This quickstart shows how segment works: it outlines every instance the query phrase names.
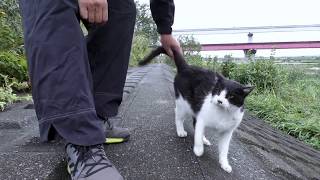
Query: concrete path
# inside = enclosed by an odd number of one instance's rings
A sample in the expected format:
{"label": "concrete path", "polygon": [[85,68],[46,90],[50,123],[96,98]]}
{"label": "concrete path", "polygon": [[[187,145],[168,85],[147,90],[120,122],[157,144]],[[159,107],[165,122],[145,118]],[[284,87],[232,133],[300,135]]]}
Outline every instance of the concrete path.
{"label": "concrete path", "polygon": [[[188,137],[184,138],[177,137],[174,122],[174,108],[173,73],[171,68],[165,65],[156,64],[129,70],[125,88],[124,99],[119,115],[112,119],[117,125],[132,128],[132,135],[130,141],[122,144],[105,146],[108,156],[127,180],[164,180],[168,179],[173,180],[230,179],[241,179],[246,180],[255,179],[320,179],[320,152],[307,146],[293,138],[273,129],[261,121],[248,115],[235,133],[230,148],[229,160],[234,172],[228,174],[219,167],[217,147],[214,135],[208,131],[208,136],[213,145],[205,148],[205,154],[199,158],[192,153],[193,139],[193,131],[191,119],[186,122],[186,128],[188,132]],[[68,179],[66,175],[63,145],[59,142],[42,144],[39,143],[37,124],[33,109],[24,109],[31,102],[17,103],[5,112],[0,113],[0,179]]]}

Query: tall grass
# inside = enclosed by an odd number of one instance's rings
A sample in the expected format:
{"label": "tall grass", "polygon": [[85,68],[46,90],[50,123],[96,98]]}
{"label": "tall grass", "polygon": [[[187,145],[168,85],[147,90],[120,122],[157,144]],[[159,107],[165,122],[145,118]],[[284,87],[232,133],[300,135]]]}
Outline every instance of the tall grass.
{"label": "tall grass", "polygon": [[282,85],[276,92],[272,91],[268,91],[256,92],[247,99],[247,108],[254,114],[268,122],[273,126],[311,145],[317,149],[320,149],[320,101],[319,97],[320,91],[320,80],[305,79],[299,80],[294,83],[287,83]]}

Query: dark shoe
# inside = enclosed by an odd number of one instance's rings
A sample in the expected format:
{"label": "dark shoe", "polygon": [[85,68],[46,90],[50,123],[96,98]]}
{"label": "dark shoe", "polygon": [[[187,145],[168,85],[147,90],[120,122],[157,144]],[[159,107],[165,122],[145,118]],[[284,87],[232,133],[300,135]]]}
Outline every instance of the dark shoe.
{"label": "dark shoe", "polygon": [[118,171],[108,159],[106,156],[104,149],[102,145],[86,146],[80,146],[69,143],[66,147],[68,166],[68,171],[70,175],[72,180],[123,180],[123,178]]}
{"label": "dark shoe", "polygon": [[130,137],[130,132],[128,128],[124,128],[118,127],[113,126],[112,122],[107,118],[105,119],[106,133],[106,139],[105,143],[108,144],[120,143],[128,141]]}

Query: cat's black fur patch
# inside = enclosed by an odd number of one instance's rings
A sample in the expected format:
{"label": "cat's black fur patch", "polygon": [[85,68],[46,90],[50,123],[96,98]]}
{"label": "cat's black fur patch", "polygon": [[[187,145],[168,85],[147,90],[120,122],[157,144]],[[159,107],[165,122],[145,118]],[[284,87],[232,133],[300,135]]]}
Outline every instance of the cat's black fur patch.
{"label": "cat's black fur patch", "polygon": [[[203,68],[188,65],[183,56],[177,51],[173,50],[174,57],[174,61],[176,65],[177,69],[177,75],[175,76],[174,83],[175,96],[177,98],[181,95],[184,99],[188,101],[194,113],[197,114],[200,110],[202,106],[204,100],[206,96],[210,93],[213,95],[218,94],[225,89],[227,90],[227,97],[230,103],[238,107],[243,107],[245,97],[249,94],[253,87],[246,87],[235,81],[230,80],[226,78],[222,75],[216,72],[211,71]],[[158,47],[149,54],[145,59],[138,64],[140,65],[144,65],[148,63],[155,57],[162,53],[166,53],[163,47]]]}

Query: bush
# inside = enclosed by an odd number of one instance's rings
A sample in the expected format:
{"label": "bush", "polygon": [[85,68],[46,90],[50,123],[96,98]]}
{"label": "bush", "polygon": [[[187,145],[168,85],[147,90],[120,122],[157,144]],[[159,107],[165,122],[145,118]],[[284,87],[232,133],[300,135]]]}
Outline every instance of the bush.
{"label": "bush", "polygon": [[202,57],[198,54],[191,55],[189,54],[190,55],[185,55],[186,60],[188,64],[196,66],[205,66],[206,63]]}
{"label": "bush", "polygon": [[[9,51],[7,52],[0,52],[0,73],[9,77],[10,78],[14,78],[19,82],[27,81],[28,80],[27,69],[27,63],[24,57],[23,56],[18,54],[13,51]],[[0,85],[4,83],[3,79],[1,80],[0,81]]]}
{"label": "bush", "polygon": [[180,44],[181,47],[183,51],[183,54],[186,56],[190,55],[199,54],[201,49],[201,47],[200,43],[196,41],[196,39],[192,36],[179,36],[178,39],[177,39]]}
{"label": "bush", "polygon": [[159,39],[159,36],[157,31],[157,27],[151,15],[151,10],[150,12],[149,4],[140,3],[137,1],[136,0],[137,13],[136,17],[135,30],[135,35],[139,36],[142,35],[148,38],[150,45],[156,45]]}
{"label": "bush", "polygon": [[137,66],[139,61],[140,61],[149,53],[149,43],[150,45],[148,38],[143,35],[136,35],[135,37],[134,35],[132,46],[131,52],[130,61],[129,65],[132,66]]}
{"label": "bush", "polygon": [[0,51],[9,50],[15,50],[22,54],[23,52],[23,47],[22,49],[23,41],[23,37],[22,29],[20,13],[18,3],[14,0],[1,0],[0,3]]}
{"label": "bush", "polygon": [[201,56],[200,54],[201,46],[199,42],[197,42],[193,36],[179,36],[177,40],[178,40],[182,49],[184,58],[185,58],[188,63],[188,64],[196,66],[204,66],[206,62],[204,60]]}
{"label": "bush", "polygon": [[271,90],[271,91],[279,89],[280,87],[287,79],[286,73],[280,68],[270,60],[258,60],[256,61],[252,61],[247,64],[246,63],[238,64],[236,65],[238,66],[231,65],[230,71],[229,74],[230,78],[235,80],[243,84],[250,84],[255,86],[258,91],[260,91]]}
{"label": "bush", "polygon": [[0,50],[8,50],[14,47],[16,43],[16,35],[11,31],[10,27],[5,21],[6,14],[0,9],[0,43]]}
{"label": "bush", "polygon": [[11,104],[12,102],[17,101],[18,97],[14,94],[10,84],[9,83],[8,77],[0,74],[0,78],[3,79],[4,82],[2,87],[0,87],[0,111],[3,111],[7,104]]}
{"label": "bush", "polygon": [[225,77],[230,78],[231,73],[236,70],[237,69],[235,69],[237,65],[233,61],[229,60],[228,60],[224,62],[223,62],[220,68],[221,68],[221,72]]}
{"label": "bush", "polygon": [[207,63],[202,66],[206,66],[205,67],[221,73],[226,77],[237,81],[243,84],[250,84],[255,86],[258,91],[273,91],[279,89],[281,85],[283,85],[285,81],[287,81],[289,72],[284,70],[283,69],[269,60],[262,60],[252,61],[248,63],[236,63],[232,60],[228,60],[222,63],[219,63],[215,60],[210,59]]}
{"label": "bush", "polygon": [[0,78],[3,82],[3,83],[0,87],[0,111],[2,111],[6,108],[5,107],[14,102],[22,100],[31,100],[31,96],[27,95],[28,96],[17,96],[14,92],[13,88],[15,87],[18,88],[22,88],[24,89],[28,87],[29,86],[25,83],[20,83],[16,81],[14,80],[16,79],[11,79],[7,76],[0,74]]}

